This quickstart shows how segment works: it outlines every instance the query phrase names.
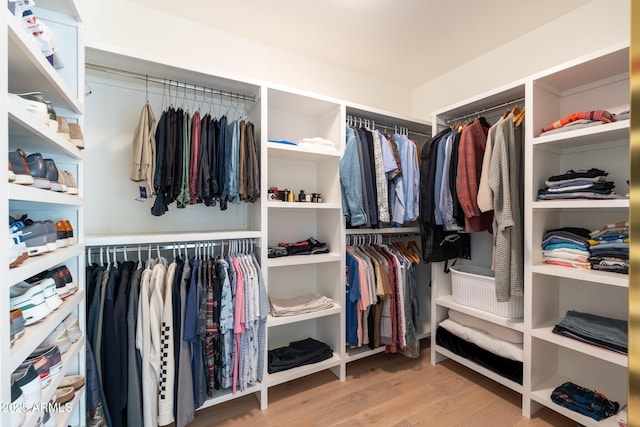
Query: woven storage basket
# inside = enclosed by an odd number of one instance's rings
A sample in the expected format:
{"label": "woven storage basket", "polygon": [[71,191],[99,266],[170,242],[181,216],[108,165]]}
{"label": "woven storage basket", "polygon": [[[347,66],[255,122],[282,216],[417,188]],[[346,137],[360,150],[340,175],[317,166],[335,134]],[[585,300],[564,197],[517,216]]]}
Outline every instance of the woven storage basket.
{"label": "woven storage basket", "polygon": [[464,265],[454,268],[450,268],[452,284],[452,294],[453,298],[457,303],[470,306],[493,313],[500,316],[511,318],[519,318],[524,316],[524,302],[523,297],[512,296],[510,300],[506,302],[496,302],[495,281],[493,271],[488,268],[471,265]]}

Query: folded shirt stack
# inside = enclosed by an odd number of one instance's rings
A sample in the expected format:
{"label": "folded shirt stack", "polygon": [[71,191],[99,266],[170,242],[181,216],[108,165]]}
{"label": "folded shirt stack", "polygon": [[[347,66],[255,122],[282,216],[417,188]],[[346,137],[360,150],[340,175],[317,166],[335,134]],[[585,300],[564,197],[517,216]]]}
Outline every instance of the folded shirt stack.
{"label": "folded shirt stack", "polygon": [[629,222],[618,222],[618,223],[606,225],[590,233],[590,256],[589,260],[592,269],[597,270],[628,274],[629,262]]}
{"label": "folded shirt stack", "polygon": [[570,170],[563,174],[549,177],[545,183],[545,187],[538,190],[538,199],[543,200],[566,199],[610,199],[621,198],[616,193],[612,191],[615,186],[613,181],[606,181],[607,172],[594,168],[587,170]]}
{"label": "folded shirt stack", "polygon": [[623,354],[628,354],[628,321],[624,320],[614,319],[597,315],[569,310],[561,321],[553,328],[552,332],[561,335],[602,348]]}
{"label": "folded shirt stack", "polygon": [[331,308],[334,306],[334,302],[331,298],[314,293],[307,294],[288,299],[281,298],[269,297],[271,316],[278,317],[290,316],[319,311]]}
{"label": "folded shirt stack", "polygon": [[561,228],[549,230],[544,234],[542,243],[543,255],[543,263],[557,265],[586,269],[590,269],[591,265],[589,261],[590,254],[589,250],[590,246],[589,240],[590,236],[590,231],[584,228],[576,227],[564,227]]}

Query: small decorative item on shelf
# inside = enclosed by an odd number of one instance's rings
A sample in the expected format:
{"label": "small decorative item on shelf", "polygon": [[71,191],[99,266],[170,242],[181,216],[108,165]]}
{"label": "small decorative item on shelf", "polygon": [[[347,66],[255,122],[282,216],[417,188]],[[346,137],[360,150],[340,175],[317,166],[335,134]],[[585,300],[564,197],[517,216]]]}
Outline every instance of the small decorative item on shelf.
{"label": "small decorative item on shelf", "polygon": [[300,192],[298,196],[298,201],[301,202],[306,202],[307,200],[307,196],[305,192],[305,190],[300,190]]}

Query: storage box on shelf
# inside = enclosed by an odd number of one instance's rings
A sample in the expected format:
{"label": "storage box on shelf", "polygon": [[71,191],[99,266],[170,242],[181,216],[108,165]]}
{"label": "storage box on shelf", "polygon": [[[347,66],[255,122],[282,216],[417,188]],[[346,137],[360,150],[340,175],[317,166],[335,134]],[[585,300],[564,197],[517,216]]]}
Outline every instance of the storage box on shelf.
{"label": "storage box on shelf", "polygon": [[[59,57],[65,67],[55,70],[43,55],[34,37],[23,29],[21,24],[7,9],[1,34],[4,47],[1,56],[7,73],[1,122],[8,138],[2,148],[6,153],[20,148],[28,154],[39,152],[46,158],[52,158],[59,169],[70,171],[79,187],[78,195],[65,194],[16,184],[7,184],[7,201],[2,208],[6,218],[10,215],[18,217],[26,213],[31,220],[68,219],[72,223],[75,241],[74,245],[28,259],[15,268],[3,267],[1,276],[5,278],[5,287],[0,308],[0,315],[6,323],[9,307],[8,288],[43,271],[61,264],[67,265],[80,290],[65,301],[61,307],[36,324],[28,326],[23,337],[9,350],[8,333],[0,344],[0,374],[2,386],[0,396],[4,405],[11,402],[9,391],[10,382],[8,378],[17,365],[29,355],[69,313],[74,312],[80,319],[80,326],[84,325],[83,192],[83,167],[84,153],[63,136],[28,112],[21,103],[11,98],[9,94],[40,91],[46,100],[51,102],[58,116],[66,117],[71,123],[82,123],[84,96],[84,63],[83,26],[74,0],[54,1],[41,0],[33,11],[39,21],[44,22],[56,36]],[[73,345],[63,356],[63,370],[46,390],[42,399],[49,399],[65,372],[84,372],[84,338]],[[84,425],[84,405],[82,399],[76,399],[72,405],[74,415],[68,422],[75,425]],[[31,412],[23,425],[28,427],[34,425],[39,417]],[[10,424],[10,414],[5,411],[0,416],[0,425]]]}
{"label": "storage box on shelf", "polygon": [[292,243],[312,238],[328,245],[331,251],[326,254],[297,255],[266,259],[266,272],[269,297],[290,298],[314,292],[334,300],[334,308],[288,317],[268,317],[267,341],[269,350],[285,346],[294,341],[311,338],[324,342],[332,348],[334,354],[331,359],[267,375],[267,385],[272,386],[330,368],[341,381],[345,378],[343,349],[344,337],[344,315],[342,305],[344,294],[344,237],[339,176],[339,164],[344,136],[341,105],[334,101],[278,89],[267,89],[268,140],[286,140],[296,142],[304,138],[321,138],[334,142],[334,148],[308,144],[289,145],[273,142],[267,143],[267,182],[263,189],[273,187],[292,190],[297,198],[300,191],[322,194],[322,203],[296,202],[267,202],[267,224],[268,246],[272,247],[282,243]]}
{"label": "storage box on shelf", "polygon": [[629,119],[556,133],[541,133],[542,128],[567,115],[583,111],[600,110],[618,113],[629,107],[629,55],[627,46],[616,46],[597,53],[581,58],[532,77],[531,109],[527,111],[533,125],[527,136],[527,154],[531,160],[527,165],[527,174],[532,177],[525,189],[528,220],[527,252],[531,254],[528,271],[525,301],[531,309],[531,357],[530,372],[532,412],[544,405],[584,425],[617,425],[614,416],[597,423],[592,419],[551,402],[550,392],[566,380],[602,393],[622,405],[626,403],[628,359],[627,355],[617,353],[554,334],[552,328],[571,310],[617,319],[628,319],[628,277],[623,274],[556,266],[544,264],[541,244],[544,233],[549,229],[572,226],[595,230],[604,225],[628,220],[629,202],[627,198],[596,200],[537,200],[537,191],[550,176],[562,174],[569,170],[600,169],[608,173],[607,180],[615,183],[614,191],[621,197],[628,193],[629,166]]}

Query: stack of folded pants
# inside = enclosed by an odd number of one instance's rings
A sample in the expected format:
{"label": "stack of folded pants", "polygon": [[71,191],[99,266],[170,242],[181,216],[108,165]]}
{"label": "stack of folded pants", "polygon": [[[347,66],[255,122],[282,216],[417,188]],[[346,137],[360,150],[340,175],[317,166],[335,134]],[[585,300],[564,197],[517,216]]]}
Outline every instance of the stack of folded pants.
{"label": "stack of folded pants", "polygon": [[609,318],[592,314],[569,310],[564,318],[553,328],[553,332],[568,337],[593,345],[623,354],[628,354],[628,321]]}
{"label": "stack of folded pants", "polygon": [[334,307],[334,302],[331,298],[315,293],[310,293],[287,299],[281,298],[269,297],[271,315],[275,317],[289,316],[303,314],[328,309]]}
{"label": "stack of folded pants", "polygon": [[316,363],[331,358],[333,354],[332,349],[326,344],[311,338],[307,338],[303,340],[291,342],[288,346],[269,350],[268,355],[268,371],[270,374],[309,364]]}

